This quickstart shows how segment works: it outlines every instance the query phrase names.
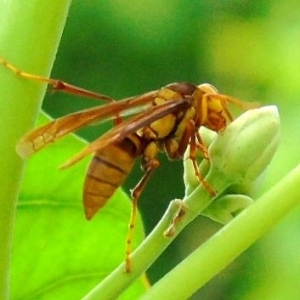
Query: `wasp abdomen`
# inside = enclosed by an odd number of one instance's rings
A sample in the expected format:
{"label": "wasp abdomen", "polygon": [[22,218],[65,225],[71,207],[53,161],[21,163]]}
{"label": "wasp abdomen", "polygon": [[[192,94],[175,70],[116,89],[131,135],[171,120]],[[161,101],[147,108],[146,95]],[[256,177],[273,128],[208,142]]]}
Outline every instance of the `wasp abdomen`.
{"label": "wasp abdomen", "polygon": [[134,164],[135,159],[139,154],[135,140],[129,137],[118,143],[109,146],[95,153],[88,168],[84,186],[83,197],[86,218],[91,219],[94,215],[113,195],[117,188],[121,186],[132,169]]}

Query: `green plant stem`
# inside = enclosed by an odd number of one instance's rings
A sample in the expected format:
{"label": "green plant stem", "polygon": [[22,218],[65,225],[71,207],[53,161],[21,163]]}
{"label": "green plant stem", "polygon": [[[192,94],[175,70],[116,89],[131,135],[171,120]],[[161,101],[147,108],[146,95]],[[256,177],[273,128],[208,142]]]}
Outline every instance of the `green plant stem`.
{"label": "green plant stem", "polygon": [[[0,64],[0,161],[1,170],[0,175],[0,277],[0,299],[9,299],[9,276],[12,242],[13,227],[15,218],[16,206],[23,170],[23,162],[17,155],[15,151],[16,143],[24,133],[32,127],[36,119],[46,87],[45,85],[18,77]],[[16,0],[18,1],[1,1],[0,6],[0,56],[8,60],[22,70],[45,76],[49,75],[54,60],[65,23],[67,14],[70,4],[70,0],[64,0],[42,1],[38,0],[26,1]]]}
{"label": "green plant stem", "polygon": [[175,268],[149,290],[150,291],[141,299],[145,300],[150,299],[163,300],[172,295],[172,299],[188,299],[189,297],[229,264],[239,255],[257,240],[272,228],[275,224],[300,203],[299,187],[300,183],[300,165],[287,175],[284,179],[258,199],[255,204],[251,206],[242,213],[226,226],[217,234],[201,246],[179,265]]}
{"label": "green plant stem", "polygon": [[[170,204],[165,214],[152,232],[131,256],[132,264],[132,273],[124,273],[125,267],[124,263],[122,264],[109,275],[88,294],[81,300],[93,300],[100,299],[102,300],[115,299],[135,280],[143,273],[172,241],[178,233],[171,238],[164,238],[164,232],[168,227],[177,211],[181,202],[180,200],[173,200]],[[207,195],[206,190],[202,193]]]}
{"label": "green plant stem", "polygon": [[[118,268],[109,276],[105,279],[86,296],[84,300],[99,299],[115,299],[128,285],[145,271],[180,232],[186,226],[206,209],[218,195],[223,195],[228,187],[247,183],[256,179],[269,163],[277,148],[279,139],[279,115],[276,107],[270,106],[247,112],[242,115],[229,125],[223,133],[217,136],[208,148],[211,160],[211,167],[204,179],[207,182],[217,191],[215,198],[207,192],[207,188],[202,184],[198,185],[194,190],[190,189],[188,194],[182,201],[178,200],[172,201],[165,215],[149,236],[131,256],[132,264],[132,273],[128,274],[124,274],[124,266],[122,265]],[[262,143],[253,143],[255,140],[262,138]],[[186,166],[186,174],[190,172],[188,166]],[[186,184],[190,181],[186,176]],[[264,126],[262,131],[262,123]],[[215,258],[211,257],[211,261]]]}
{"label": "green plant stem", "polygon": [[[187,196],[184,200],[172,200],[165,214],[155,228],[145,240],[131,256],[132,266],[132,272],[127,274],[124,272],[125,268],[124,264],[122,264],[92,290],[83,300],[95,300],[101,298],[101,300],[115,299],[135,280],[148,269],[148,268],[166,248],[187,225],[198,216],[200,212],[206,208],[213,200],[206,190],[203,186],[199,186],[196,191]],[[165,237],[165,233],[168,228],[179,211],[182,211],[182,205],[183,201],[189,209],[187,214],[185,214],[183,219],[180,220],[175,229],[174,234],[169,237]],[[214,186],[218,187],[219,192],[223,190],[227,187],[226,181],[219,180],[215,177],[214,182]]]}

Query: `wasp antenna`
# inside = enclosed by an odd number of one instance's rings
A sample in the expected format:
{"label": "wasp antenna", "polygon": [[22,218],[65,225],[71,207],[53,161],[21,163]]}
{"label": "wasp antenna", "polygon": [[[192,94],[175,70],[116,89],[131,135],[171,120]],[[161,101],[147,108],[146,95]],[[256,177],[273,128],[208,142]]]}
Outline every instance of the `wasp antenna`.
{"label": "wasp antenna", "polygon": [[229,102],[235,105],[240,107],[245,110],[247,110],[261,107],[261,104],[258,102],[245,102],[230,96],[218,94],[217,97],[220,96],[222,99],[224,96],[225,101]]}

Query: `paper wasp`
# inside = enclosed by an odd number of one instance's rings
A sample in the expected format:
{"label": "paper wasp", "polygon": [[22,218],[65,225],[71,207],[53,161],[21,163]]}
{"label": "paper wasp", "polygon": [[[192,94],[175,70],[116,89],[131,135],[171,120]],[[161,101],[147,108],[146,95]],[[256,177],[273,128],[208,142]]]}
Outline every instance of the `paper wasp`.
{"label": "paper wasp", "polygon": [[26,134],[17,145],[17,152],[23,157],[27,157],[62,137],[83,127],[107,119],[114,119],[115,123],[114,127],[86,147],[61,167],[65,168],[71,166],[87,155],[93,152],[93,156],[87,171],[83,191],[83,200],[86,218],[91,219],[96,213],[112,196],[117,188],[121,186],[131,171],[136,159],[141,157],[144,174],[140,181],[132,191],[132,212],[130,220],[126,251],[126,271],[130,272],[130,258],[132,237],[135,224],[138,199],[152,173],[159,165],[157,158],[158,152],[165,152],[170,159],[181,159],[189,145],[190,155],[197,179],[211,195],[215,195],[214,189],[202,177],[199,171],[196,160],[196,153],[199,149],[205,158],[209,158],[198,131],[201,125],[216,132],[222,131],[233,118],[227,104],[232,103],[246,109],[252,105],[219,93],[214,87],[208,84],[195,85],[187,82],[170,84],[160,89],[137,96],[117,101],[107,96],[88,91],[59,80],[38,76],[21,71],[0,57],[0,63],[21,77],[47,83],[57,90],[81,96],[108,101],[108,104],[77,112],[61,117]]}

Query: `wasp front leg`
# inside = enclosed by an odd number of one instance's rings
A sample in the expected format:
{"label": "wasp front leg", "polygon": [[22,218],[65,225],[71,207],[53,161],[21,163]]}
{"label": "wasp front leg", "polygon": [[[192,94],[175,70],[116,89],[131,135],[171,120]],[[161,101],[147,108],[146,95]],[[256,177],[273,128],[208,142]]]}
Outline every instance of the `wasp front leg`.
{"label": "wasp front leg", "polygon": [[[197,149],[199,148],[205,158],[209,159],[208,153],[206,148],[202,142],[200,135],[196,129],[194,120],[190,119],[187,123],[185,129],[181,135],[179,140],[174,138],[175,139],[169,139],[165,141],[165,148],[168,155],[171,159],[177,159],[183,157],[185,152],[189,145],[189,159],[191,159],[193,166],[196,178],[213,197],[216,193],[206,180],[205,181],[199,169],[198,164],[196,159]],[[198,143],[195,142],[197,137]]]}
{"label": "wasp front leg", "polygon": [[198,130],[195,131],[197,132],[195,132],[198,143],[196,143],[196,147],[199,148],[203,156],[203,158],[209,160],[209,157],[207,149],[204,144],[202,140],[201,136]]}
{"label": "wasp front leg", "polygon": [[138,200],[150,177],[150,176],[155,169],[159,167],[160,163],[156,158],[158,152],[158,148],[155,142],[150,142],[146,147],[144,151],[143,158],[143,162],[142,167],[145,172],[143,176],[136,186],[131,190],[132,204],[132,208],[127,239],[126,245],[125,258],[125,270],[128,274],[131,270],[131,263],[130,256],[132,252],[132,247],[133,235],[136,222]]}
{"label": "wasp front leg", "polygon": [[[204,145],[202,144],[198,144],[196,143],[197,131],[194,126],[192,135],[191,136],[189,144],[190,148],[189,149],[190,153],[189,154],[189,159],[191,159],[195,173],[196,176],[198,180],[204,187],[213,198],[216,194],[215,190],[211,187],[209,183],[204,179],[199,169],[196,157],[197,157],[197,148],[200,148],[205,158],[209,159],[209,157],[206,149]],[[205,151],[202,150],[205,149]]]}

